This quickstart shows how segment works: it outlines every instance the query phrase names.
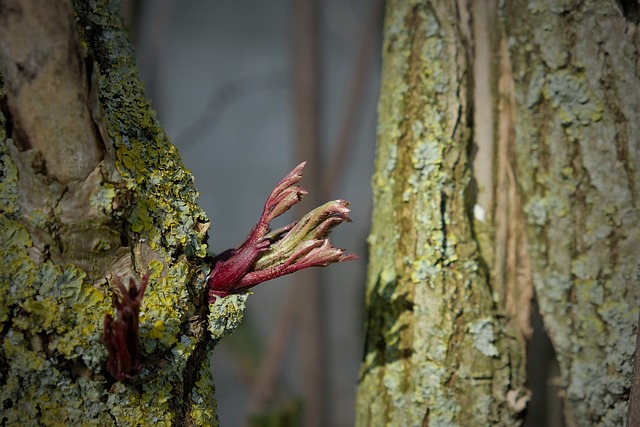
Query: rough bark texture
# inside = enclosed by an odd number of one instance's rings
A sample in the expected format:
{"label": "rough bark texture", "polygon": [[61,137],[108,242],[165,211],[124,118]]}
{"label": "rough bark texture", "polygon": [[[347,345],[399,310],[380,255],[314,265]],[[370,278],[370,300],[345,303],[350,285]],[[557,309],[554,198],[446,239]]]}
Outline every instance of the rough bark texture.
{"label": "rough bark texture", "polygon": [[[8,107],[12,123],[12,135],[14,144],[22,151],[31,149],[41,154],[43,167],[55,165],[45,172],[48,176],[63,184],[84,180],[101,159],[104,148],[92,120],[88,97],[90,77],[87,73],[81,53],[70,1],[61,1],[45,7],[43,2],[30,1],[24,2],[8,0],[2,3],[3,11],[1,16],[0,37],[3,41],[0,53],[4,59],[2,71],[5,77]],[[52,110],[51,105],[58,106]]]}
{"label": "rough bark texture", "polygon": [[489,268],[480,255],[472,213],[476,195],[471,173],[472,112],[469,56],[472,48],[467,5],[446,1],[388,1],[384,32],[382,83],[376,165],[373,179],[374,206],[367,288],[367,332],[365,352],[358,389],[357,425],[515,425],[525,398],[521,341],[510,326],[493,296]]}
{"label": "rough bark texture", "polygon": [[[200,271],[206,251],[205,236],[209,221],[197,205],[193,179],[159,125],[138,81],[132,50],[119,17],[119,1],[76,1],[74,18],[71,2],[40,1],[0,1],[0,69],[3,77],[0,98],[0,284],[0,424],[9,425],[207,425],[216,423],[208,351],[227,328],[235,327],[241,317],[244,297],[235,296],[208,308],[204,302],[204,276]],[[110,283],[115,275],[139,277],[148,271],[152,272],[140,313],[141,371],[128,383],[114,382],[105,371],[107,353],[101,341],[104,316],[112,312]]]}
{"label": "rough bark texture", "polygon": [[515,89],[515,149],[518,186],[522,195],[535,288],[546,328],[557,352],[565,394],[565,414],[567,425],[588,426],[594,425],[623,426],[626,417],[640,298],[638,278],[638,249],[640,245],[640,219],[638,213],[640,146],[640,84],[638,14],[637,2],[611,1],[505,1],[499,10],[506,31]]}

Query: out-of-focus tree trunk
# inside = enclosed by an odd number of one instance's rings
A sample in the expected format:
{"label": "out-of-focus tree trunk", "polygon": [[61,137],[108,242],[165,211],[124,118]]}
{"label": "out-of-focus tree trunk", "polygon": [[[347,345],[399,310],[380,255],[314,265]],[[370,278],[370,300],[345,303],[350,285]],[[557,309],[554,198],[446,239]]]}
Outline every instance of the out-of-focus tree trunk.
{"label": "out-of-focus tree trunk", "polygon": [[368,311],[365,354],[358,391],[357,425],[513,425],[525,398],[522,345],[507,320],[500,303],[494,299],[488,266],[481,256],[472,214],[476,196],[471,167],[473,104],[470,60],[472,44],[468,9],[460,10],[455,3],[446,1],[424,2],[390,1],[387,5],[383,51],[382,87],[379,108],[379,134],[374,178],[374,207],[367,289]]}
{"label": "out-of-focus tree trunk", "polygon": [[[310,178],[306,187],[310,193],[299,208],[303,211],[307,206],[320,204],[319,172],[321,168],[320,137],[320,81],[319,77],[320,63],[318,20],[319,0],[292,0],[292,15],[294,40],[292,54],[293,58],[295,122],[295,150],[298,161],[313,159],[306,173]],[[298,335],[303,397],[304,401],[302,420],[303,426],[318,427],[326,426],[326,391],[327,385],[322,357],[324,350],[325,333],[322,316],[322,304],[323,296],[320,273],[316,269],[300,272],[295,279],[306,286],[299,286],[295,289],[298,312],[299,331]]]}
{"label": "out-of-focus tree trunk", "polygon": [[[197,205],[192,175],[184,168],[143,94],[130,44],[120,18],[119,1],[5,1],[0,8],[0,68],[2,76],[0,128],[0,418],[2,425],[204,425],[217,424],[208,356],[214,342],[207,330],[207,307],[204,297],[203,262],[208,219]],[[102,342],[104,316],[114,311],[110,300],[115,276],[138,278],[149,271],[151,275],[140,312],[140,336],[141,370],[128,382],[117,382],[105,371],[107,352]],[[234,296],[217,306],[209,328],[215,338],[236,324],[242,312],[243,297]]]}
{"label": "out-of-focus tree trunk", "polygon": [[622,426],[626,418],[640,302],[640,286],[638,275],[640,237],[639,192],[640,186],[640,85],[638,13],[638,2],[538,2],[505,2],[499,13],[505,29],[504,54],[510,58],[515,100],[514,159],[516,178],[523,201],[522,210],[525,217],[535,288],[544,322],[557,354],[564,393],[565,420],[568,426]]}
{"label": "out-of-focus tree trunk", "polygon": [[527,400],[522,356],[530,329],[529,310],[533,287],[560,365],[566,425],[624,425],[628,403],[640,296],[637,274],[639,238],[638,191],[640,84],[638,77],[638,8],[629,2],[414,2],[389,0],[386,13],[376,169],[373,180],[374,206],[367,291],[367,340],[358,391],[357,414],[359,425],[514,425]]}

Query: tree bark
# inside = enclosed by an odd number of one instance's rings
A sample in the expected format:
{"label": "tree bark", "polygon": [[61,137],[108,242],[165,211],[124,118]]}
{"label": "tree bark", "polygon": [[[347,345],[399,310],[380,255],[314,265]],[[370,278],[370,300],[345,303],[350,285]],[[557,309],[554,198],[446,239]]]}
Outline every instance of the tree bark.
{"label": "tree bark", "polygon": [[[120,18],[119,1],[89,2],[5,1],[0,7],[0,70],[3,78],[0,94],[0,295],[0,421],[5,425],[217,425],[208,355],[215,341],[241,319],[244,297],[234,296],[209,308],[205,302],[204,267],[208,220],[197,204],[193,178],[160,127],[139,83],[132,50]],[[140,369],[130,381],[117,383],[105,370],[107,351],[102,342],[104,315],[113,312],[111,297],[115,277],[138,277],[151,272],[140,315]]]}
{"label": "tree bark", "polygon": [[[534,285],[543,320],[556,350],[561,374],[567,426],[623,425],[626,420],[640,301],[637,253],[640,238],[637,200],[639,155],[638,7],[632,2],[473,2],[473,11],[466,3],[390,1],[387,5],[383,54],[383,69],[374,188],[374,207],[367,289],[367,339],[358,392],[357,411],[358,425],[515,425],[528,399],[522,367],[524,347],[531,330],[529,315],[531,290]],[[475,146],[469,142],[474,131]]]}
{"label": "tree bark", "polygon": [[526,399],[521,341],[505,318],[501,304],[494,299],[487,262],[481,257],[472,213],[476,196],[471,167],[473,103],[470,59],[472,45],[468,5],[444,1],[426,2],[388,1],[384,32],[382,87],[379,108],[379,131],[374,178],[374,206],[367,288],[367,334],[357,398],[357,425],[514,425]]}
{"label": "tree bark", "polygon": [[514,140],[517,181],[523,200],[522,210],[525,217],[535,288],[544,322],[557,354],[565,396],[565,419],[568,426],[624,426],[628,402],[640,300],[638,277],[638,248],[640,244],[640,219],[638,213],[640,146],[640,93],[638,11],[637,2],[552,2],[516,1],[506,3],[499,11],[503,21],[512,69],[516,102]]}

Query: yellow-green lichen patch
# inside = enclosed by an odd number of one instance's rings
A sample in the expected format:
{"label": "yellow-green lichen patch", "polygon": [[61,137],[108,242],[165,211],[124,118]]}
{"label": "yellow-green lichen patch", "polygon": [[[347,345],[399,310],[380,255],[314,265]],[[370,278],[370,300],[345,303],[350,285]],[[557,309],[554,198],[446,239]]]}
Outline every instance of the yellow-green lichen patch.
{"label": "yellow-green lichen patch", "polygon": [[162,264],[158,261],[150,261],[149,266],[152,272],[149,278],[149,282],[140,311],[140,343],[146,354],[158,349],[170,348],[179,341],[180,329],[183,314],[186,310],[188,294],[186,289],[187,277],[187,266],[181,262],[169,267],[165,276],[161,278]]}
{"label": "yellow-green lichen patch", "polygon": [[0,392],[0,410],[7,425],[36,426],[95,425],[112,425],[112,421],[106,412],[107,408],[101,400],[104,393],[104,383],[79,376],[75,379],[71,379],[59,369],[60,364],[66,364],[61,358],[47,359],[41,351],[35,351],[33,347],[41,347],[42,343],[36,344],[37,335],[28,339],[26,334],[11,328],[5,336],[2,349],[10,365]]}
{"label": "yellow-green lichen patch", "polygon": [[91,206],[99,209],[105,212],[110,212],[114,200],[116,196],[116,191],[114,187],[110,184],[104,184],[96,193],[92,195],[89,199]]}
{"label": "yellow-green lichen patch", "polygon": [[177,371],[181,372],[185,366],[190,356],[193,352],[195,348],[198,343],[192,338],[186,336],[182,336],[179,342],[173,347],[171,352],[172,358],[171,365],[175,365]]}
{"label": "yellow-green lichen patch", "polygon": [[46,262],[39,268],[34,270],[28,285],[32,291],[29,296],[14,300],[14,304],[19,308],[12,318],[12,330],[22,331],[32,336],[41,332],[46,334],[46,351],[64,356],[69,359],[82,358],[85,364],[94,369],[98,368],[106,355],[101,345],[94,345],[100,342],[103,319],[108,307],[103,294],[92,286],[82,282],[86,273],[71,266],[61,270],[50,262]]}
{"label": "yellow-green lichen patch", "polygon": [[56,332],[54,328],[59,311],[59,306],[55,298],[47,297],[40,297],[36,298],[29,298],[19,305],[24,311],[25,315],[17,316],[13,319],[13,325],[23,330],[29,330],[35,332],[44,331],[48,333]]}
{"label": "yellow-green lichen patch", "polygon": [[35,351],[31,350],[31,343],[27,340],[22,332],[11,329],[5,336],[3,343],[3,351],[6,358],[13,361],[12,366],[12,370],[23,373],[42,370],[46,361],[42,354]]}
{"label": "yellow-green lichen patch", "polygon": [[[17,198],[18,200],[18,174],[16,166],[9,155],[3,135],[0,135],[0,212],[10,215],[14,214],[18,209]],[[0,113],[0,128],[4,134],[4,120],[2,120],[2,113]]]}
{"label": "yellow-green lichen patch", "polygon": [[[107,406],[109,406],[111,415],[117,420],[118,425],[131,426],[140,426],[149,425],[167,427],[171,426],[172,419],[171,414],[168,410],[168,406],[167,401],[162,398],[163,394],[158,398],[154,398],[154,393],[149,393],[142,395],[132,386],[121,383],[115,383],[110,390],[107,400]],[[152,389],[157,390],[162,387],[167,388],[164,384],[160,385],[154,381],[145,385],[145,389]]]}
{"label": "yellow-green lichen patch", "polygon": [[95,371],[99,371],[106,357],[106,350],[102,343],[102,330],[107,300],[102,293],[89,285],[83,283],[80,287],[76,306],[82,307],[68,323],[69,327],[60,334],[57,339],[51,342],[51,348],[56,349],[69,358],[80,357],[89,368]]}
{"label": "yellow-green lichen patch", "polygon": [[0,271],[0,322],[6,322],[9,318],[10,310],[21,302],[33,296],[36,291],[32,288],[34,264],[27,252],[27,248],[31,246],[31,239],[29,233],[23,225],[0,214],[0,248],[0,260],[2,264]]}
{"label": "yellow-green lichen patch", "polygon": [[[104,383],[77,375],[88,367],[98,373],[106,358],[106,352],[101,342],[101,326],[107,307],[104,295],[98,290],[84,282],[85,273],[71,266],[62,269],[48,261],[37,267],[29,256],[31,241],[29,234],[23,225],[0,214],[0,259],[4,267],[0,270],[0,312],[5,332],[2,342],[2,354],[8,367],[0,395],[0,410],[8,425],[110,425],[110,417],[104,417],[107,408],[100,400],[104,392]],[[69,365],[77,366],[76,379],[68,377]],[[87,418],[87,414],[96,414]]]}
{"label": "yellow-green lichen patch", "polygon": [[171,350],[167,357],[160,366],[156,366],[151,369],[143,368],[139,376],[147,379],[142,383],[141,388],[121,383],[115,383],[110,390],[107,402],[112,414],[118,421],[119,425],[153,425],[168,426],[172,425],[172,417],[170,409],[170,402],[175,396],[174,384],[182,384],[182,373],[197,344],[196,340],[184,336]]}
{"label": "yellow-green lichen patch", "polygon": [[[36,293],[33,299],[25,301],[22,306],[27,313],[29,318],[42,322],[41,326],[48,335],[48,350],[60,354],[69,359],[80,358],[90,367],[94,369],[99,367],[106,354],[101,345],[95,346],[100,342],[103,319],[110,305],[101,292],[92,286],[84,283],[85,272],[69,265],[62,270],[50,262],[45,262],[37,271],[33,285]],[[39,326],[36,322],[25,330],[33,331],[38,330]],[[17,316],[15,326],[19,325]]]}

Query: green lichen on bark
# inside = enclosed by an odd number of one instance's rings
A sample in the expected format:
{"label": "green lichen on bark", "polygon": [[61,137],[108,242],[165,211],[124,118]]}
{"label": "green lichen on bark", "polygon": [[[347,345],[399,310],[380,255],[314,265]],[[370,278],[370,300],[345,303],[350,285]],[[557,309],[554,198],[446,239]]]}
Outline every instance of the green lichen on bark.
{"label": "green lichen on bark", "polygon": [[[36,266],[28,252],[31,247],[31,239],[27,230],[21,223],[9,218],[3,211],[0,215],[0,231],[3,243],[0,252],[3,267],[0,271],[0,320],[4,327],[0,362],[3,367],[0,378],[3,385],[0,392],[3,419],[7,425],[58,425],[62,422],[78,423],[83,420],[95,420],[95,425],[110,419],[101,398],[105,391],[105,381],[89,377],[90,370],[99,371],[106,357],[106,352],[100,341],[103,317],[108,308],[103,294],[92,286],[84,283],[85,273],[71,265],[61,269],[49,261]],[[77,378],[69,377],[69,370],[73,370]]]}
{"label": "green lichen on bark", "polygon": [[135,192],[136,204],[128,218],[132,231],[148,237],[150,246],[153,250],[160,246],[173,252],[178,249],[188,256],[196,255],[201,257],[206,254],[206,247],[202,242],[202,234],[197,232],[197,222],[207,223],[206,215],[197,204],[198,193],[193,186],[193,175],[183,166],[177,151],[159,124],[155,112],[145,98],[142,83],[138,80],[135,58],[120,16],[114,13],[120,2],[96,1],[77,1],[76,6],[79,26],[84,40],[97,64],[99,73],[98,90],[108,135],[115,147],[116,167],[131,189]]}
{"label": "green lichen on bark", "polygon": [[[204,300],[204,274],[200,270],[205,258],[208,220],[196,202],[198,195],[191,175],[159,125],[138,81],[134,57],[120,18],[119,1],[77,1],[75,7],[86,62],[94,64],[96,98],[93,115],[106,149],[104,158],[86,180],[63,185],[46,176],[46,168],[38,166],[38,154],[32,150],[20,151],[5,132],[8,127],[4,115],[0,116],[0,257],[0,321],[2,325],[0,356],[0,420],[7,425],[217,425],[208,356],[215,342],[206,330],[207,312]],[[107,279],[116,275],[141,275],[150,270],[150,280],[140,311],[140,345],[143,366],[131,382],[114,382],[104,371],[107,353],[102,341],[104,315],[113,311]],[[238,324],[243,307],[236,311],[220,311],[222,328]]]}
{"label": "green lichen on bark", "polygon": [[208,330],[214,340],[218,340],[228,333],[232,331],[239,325],[242,320],[246,301],[248,294],[232,294],[222,298],[217,298],[214,302],[209,304],[208,326]]}
{"label": "green lichen on bark", "polygon": [[367,288],[367,335],[357,397],[357,425],[515,425],[519,414],[515,403],[525,393],[522,360],[518,341],[510,332],[493,299],[485,266],[480,256],[471,220],[472,193],[469,157],[470,131],[467,75],[468,71],[456,8],[449,2],[389,1],[384,29],[383,64],[376,163],[373,180],[374,206]]}
{"label": "green lichen on bark", "polygon": [[640,41],[637,23],[625,20],[624,13],[614,2],[574,2],[517,1],[507,3],[501,11],[507,33],[514,71],[517,107],[516,146],[518,183],[523,196],[534,282],[541,313],[557,354],[566,398],[565,413],[569,425],[588,426],[616,426],[624,424],[629,393],[640,297],[637,273],[640,242],[640,219],[638,213],[638,190],[640,182],[637,166],[640,162],[639,95],[640,79],[637,62]]}
{"label": "green lichen on bark", "polygon": [[0,166],[2,175],[0,177],[0,211],[9,215],[13,215],[18,208],[17,202],[18,196],[17,174],[18,174],[15,164],[12,162],[6,146],[4,142],[6,138],[4,130],[4,122],[1,111],[0,114],[0,141],[4,141],[0,146]]}

